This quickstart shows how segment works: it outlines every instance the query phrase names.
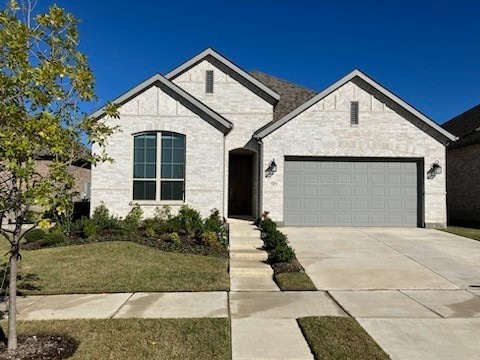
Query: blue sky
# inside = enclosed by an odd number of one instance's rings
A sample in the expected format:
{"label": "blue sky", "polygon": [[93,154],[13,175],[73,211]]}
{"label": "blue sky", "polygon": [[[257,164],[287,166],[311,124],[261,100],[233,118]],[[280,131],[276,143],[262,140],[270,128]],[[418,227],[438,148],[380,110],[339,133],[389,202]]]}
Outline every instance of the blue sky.
{"label": "blue sky", "polygon": [[[60,0],[56,3],[71,12],[80,19],[81,49],[88,57],[97,80],[98,103],[85,108],[91,110],[113,99],[155,73],[164,74],[208,47],[212,47],[245,70],[258,70],[318,91],[323,89],[357,67],[438,123],[442,123],[480,103],[480,26],[478,22],[480,4],[479,0],[435,1],[426,0],[382,1],[262,0],[216,1],[210,0],[156,1]],[[54,1],[40,0],[39,9]]]}

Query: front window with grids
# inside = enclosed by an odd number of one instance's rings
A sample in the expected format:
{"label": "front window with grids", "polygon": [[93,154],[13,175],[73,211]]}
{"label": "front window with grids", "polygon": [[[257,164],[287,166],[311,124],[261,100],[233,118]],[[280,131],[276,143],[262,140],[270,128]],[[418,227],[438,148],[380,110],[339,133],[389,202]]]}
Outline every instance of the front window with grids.
{"label": "front window with grids", "polygon": [[156,201],[171,200],[184,201],[185,167],[185,136],[180,134],[165,132],[150,132],[134,136],[133,190],[133,200],[151,200]]}

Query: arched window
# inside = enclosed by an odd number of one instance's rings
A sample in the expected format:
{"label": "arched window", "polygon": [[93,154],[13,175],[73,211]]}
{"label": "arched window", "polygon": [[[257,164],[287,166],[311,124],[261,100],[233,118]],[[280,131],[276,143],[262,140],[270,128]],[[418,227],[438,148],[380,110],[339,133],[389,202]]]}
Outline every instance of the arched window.
{"label": "arched window", "polygon": [[134,136],[133,190],[133,200],[151,200],[155,201],[168,200],[184,200],[185,168],[185,136],[180,134],[165,132],[150,132]]}

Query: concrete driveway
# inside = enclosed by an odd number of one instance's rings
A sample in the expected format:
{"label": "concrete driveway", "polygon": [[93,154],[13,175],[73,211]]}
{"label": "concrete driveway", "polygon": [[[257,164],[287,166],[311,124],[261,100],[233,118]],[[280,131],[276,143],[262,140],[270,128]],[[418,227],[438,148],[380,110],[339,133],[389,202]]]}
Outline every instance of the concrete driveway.
{"label": "concrete driveway", "polygon": [[324,290],[350,315],[354,317],[393,359],[480,359],[478,340],[480,336],[480,258],[480,242],[432,229],[406,228],[303,228],[285,227],[280,230],[287,234],[300,262],[319,290]]}

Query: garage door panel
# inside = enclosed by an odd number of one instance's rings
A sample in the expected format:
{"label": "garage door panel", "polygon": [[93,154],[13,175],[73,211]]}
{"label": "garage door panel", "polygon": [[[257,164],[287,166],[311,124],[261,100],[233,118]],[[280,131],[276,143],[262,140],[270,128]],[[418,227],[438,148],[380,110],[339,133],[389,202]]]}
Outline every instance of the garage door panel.
{"label": "garage door panel", "polygon": [[305,213],[303,217],[303,222],[304,220],[305,225],[310,226],[316,226],[314,225],[318,224],[318,214],[314,213]]}
{"label": "garage door panel", "polygon": [[302,195],[306,197],[317,197],[318,195],[318,189],[315,187],[306,187],[303,189],[303,193]]}
{"label": "garage door panel", "polygon": [[351,175],[349,174],[338,174],[337,179],[337,183],[340,184],[350,184],[351,182]]}
{"label": "garage door panel", "polygon": [[352,202],[349,200],[340,199],[336,201],[337,207],[336,205],[336,210],[343,211],[349,211],[353,210],[352,207]]}
{"label": "garage door panel", "polygon": [[354,223],[358,226],[368,226],[369,224],[369,216],[366,214],[355,214],[354,217]]}
{"label": "garage door panel", "polygon": [[381,185],[385,184],[385,175],[383,174],[372,174],[370,177],[370,183],[375,185],[379,184]]}
{"label": "garage door panel", "polygon": [[406,211],[410,211],[415,212],[417,208],[417,202],[413,201],[407,201],[405,202],[404,203],[404,210]]}
{"label": "garage door panel", "polygon": [[301,169],[302,165],[302,162],[294,161],[286,161],[285,164],[285,170],[286,172],[291,171],[297,171],[297,172]]}
{"label": "garage door panel", "polygon": [[369,204],[368,200],[364,199],[366,200],[358,200],[354,201],[354,210],[368,211]]}
{"label": "garage door panel", "polygon": [[336,187],[336,195],[340,197],[346,197],[344,196],[350,197],[353,189],[349,187],[340,186],[342,187]]}
{"label": "garage door panel", "polygon": [[301,187],[297,186],[291,186],[285,189],[285,194],[288,198],[295,197],[300,197],[302,192]]}
{"label": "garage door panel", "polygon": [[381,187],[372,187],[370,191],[371,198],[372,197],[384,197],[385,195],[385,188]]}
{"label": "garage door panel", "polygon": [[320,184],[334,184],[335,182],[335,176],[333,175],[320,174],[319,176]]}
{"label": "garage door panel", "polygon": [[301,210],[301,200],[299,199],[287,199],[289,200],[285,201],[285,208],[286,212],[290,213],[292,212]]}
{"label": "garage door panel", "polygon": [[404,184],[410,185],[415,184],[416,184],[417,180],[417,179],[416,175],[405,175],[404,178]]}
{"label": "garage door panel", "polygon": [[368,175],[366,174],[356,174],[358,175],[354,175],[354,183],[357,185],[364,185],[368,184]]}
{"label": "garage door panel", "polygon": [[[286,173],[286,183],[287,183],[291,186],[297,184],[297,185],[302,183],[300,173]],[[292,169],[289,171],[300,171],[298,170]]]}
{"label": "garage door panel", "polygon": [[387,188],[387,193],[388,197],[402,197],[402,189],[398,187]]}
{"label": "garage door panel", "polygon": [[361,187],[363,188],[356,187],[354,190],[354,196],[357,197],[367,197],[368,195],[368,188],[366,187]]}
{"label": "garage door panel", "polygon": [[321,200],[319,201],[320,205],[319,209],[324,210],[329,210],[334,211],[335,209],[335,202],[332,200]]}
{"label": "garage door panel", "polygon": [[315,213],[318,209],[318,205],[316,199],[315,201],[309,200],[305,200],[303,203],[302,209],[306,211],[315,211]]}
{"label": "garage door panel", "polygon": [[418,213],[417,208],[418,201],[417,186],[417,166],[416,162],[386,161],[285,161],[285,224],[301,226],[417,226]]}
{"label": "garage door panel", "polygon": [[302,179],[304,184],[317,184],[318,182],[317,174],[313,174],[307,173],[303,175]]}

